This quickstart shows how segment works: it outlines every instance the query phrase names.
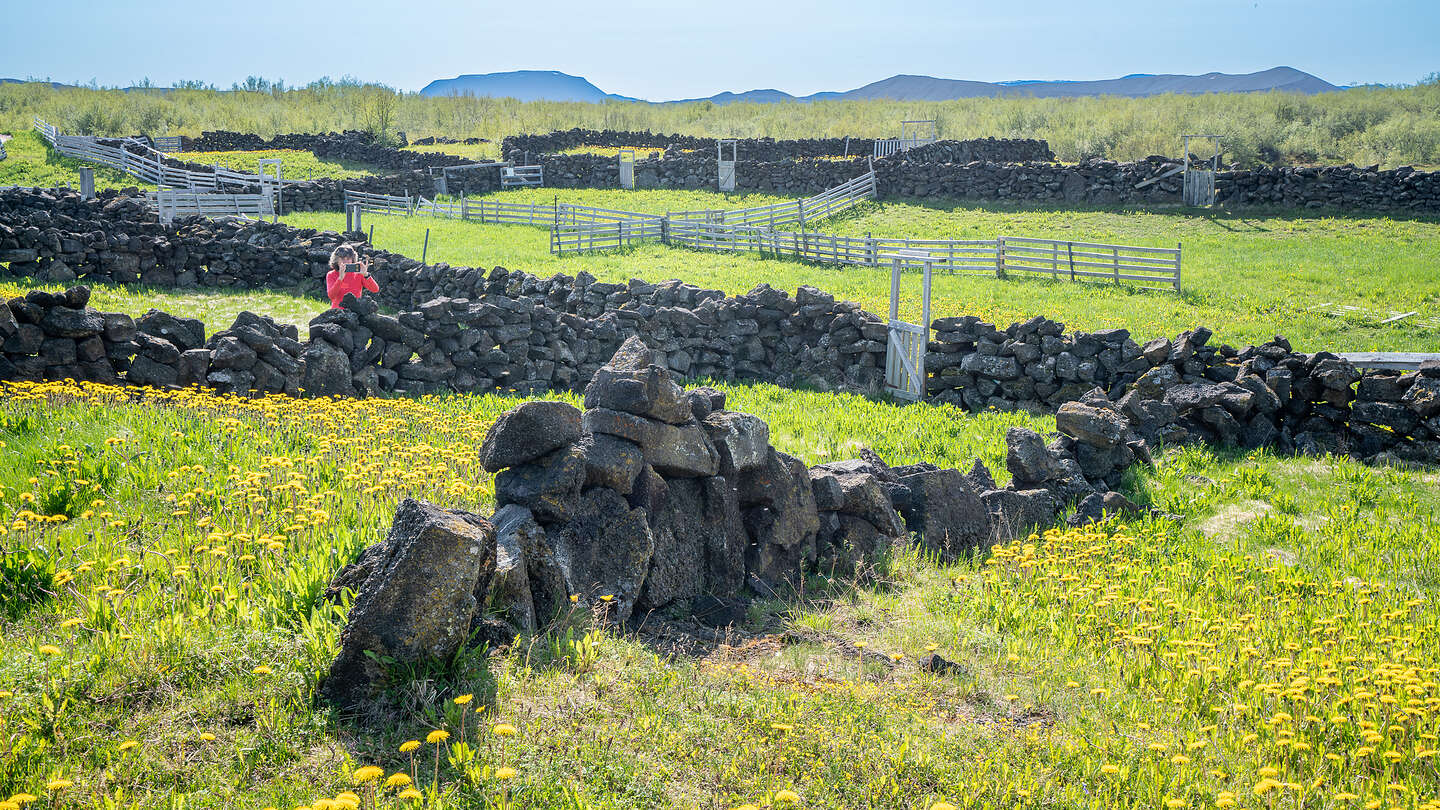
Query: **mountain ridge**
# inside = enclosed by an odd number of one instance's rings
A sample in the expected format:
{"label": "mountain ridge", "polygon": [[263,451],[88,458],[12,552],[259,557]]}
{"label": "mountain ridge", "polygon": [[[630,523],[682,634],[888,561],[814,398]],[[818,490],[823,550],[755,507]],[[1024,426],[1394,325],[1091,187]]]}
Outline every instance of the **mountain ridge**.
{"label": "mountain ridge", "polygon": [[[1115,79],[1087,80],[1014,80],[1003,82],[987,82],[901,73],[848,91],[823,91],[799,97],[774,88],[722,92],[710,96],[654,102],[664,104],[689,103],[706,101],[717,104],[864,99],[885,99],[907,101],[936,101],[984,97],[1076,97],[1105,95],[1140,97],[1167,93],[1196,94],[1219,92],[1262,92],[1276,90],[1310,94],[1345,89],[1287,65],[1245,74],[1211,72],[1197,75],[1132,73]],[[607,93],[584,78],[555,71],[524,70],[485,74],[470,74],[430,82],[419,92],[423,96],[465,95],[511,97],[524,101],[637,101],[630,97]]]}

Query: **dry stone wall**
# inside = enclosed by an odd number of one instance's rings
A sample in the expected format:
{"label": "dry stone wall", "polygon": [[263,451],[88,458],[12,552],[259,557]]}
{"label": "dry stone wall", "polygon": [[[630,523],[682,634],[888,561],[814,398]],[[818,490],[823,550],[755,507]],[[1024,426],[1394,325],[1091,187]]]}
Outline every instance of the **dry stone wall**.
{"label": "dry stone wall", "polygon": [[[764,285],[737,297],[675,281],[608,283],[583,274],[544,279],[518,271],[429,265],[362,245],[382,292],[315,317],[306,343],[291,330],[248,315],[217,335],[153,312],[136,329],[170,346],[90,327],[124,317],[95,313],[84,330],[45,327],[50,308],[84,309],[43,293],[12,302],[4,333],[7,377],[113,379],[131,373],[134,357],[148,358],[134,380],[151,384],[204,383],[224,391],[292,391],[351,396],[396,392],[582,389],[626,338],[639,335],[676,377],[761,381],[865,392],[877,390],[883,378],[886,331],[882,318],[810,286],[791,295]],[[1431,370],[1407,375],[1359,372],[1332,354],[1296,354],[1282,338],[1255,348],[1213,346],[1208,328],[1138,343],[1123,328],[1084,334],[1040,317],[1002,329],[971,316],[936,318],[927,359],[929,399],[971,409],[1057,410],[1092,393],[1133,407],[1126,417],[1153,419],[1151,434],[1170,442],[1193,440],[1240,445],[1440,461],[1440,420],[1432,406]],[[162,227],[135,197],[111,193],[87,202],[74,193],[0,191],[0,260],[11,273],[54,281],[91,280],[173,286],[292,289],[319,296],[329,254],[346,237],[264,223],[219,223],[192,217]],[[1109,475],[1103,459],[1087,456],[1082,466],[1103,480]]]}
{"label": "dry stone wall", "polygon": [[[607,130],[598,131],[578,129],[538,134],[508,136],[502,140],[502,155],[509,159],[516,155],[547,156],[572,148],[583,146],[648,148],[673,152],[672,157],[683,157],[682,152],[703,152],[698,157],[714,158],[717,139],[657,133]],[[736,138],[737,160],[765,162],[824,157],[865,157],[873,154],[875,139],[840,137],[786,140],[767,138]],[[1053,154],[1044,140],[987,138],[959,141],[941,141],[916,150],[913,159],[959,162],[974,160],[1012,161],[1053,160]]]}

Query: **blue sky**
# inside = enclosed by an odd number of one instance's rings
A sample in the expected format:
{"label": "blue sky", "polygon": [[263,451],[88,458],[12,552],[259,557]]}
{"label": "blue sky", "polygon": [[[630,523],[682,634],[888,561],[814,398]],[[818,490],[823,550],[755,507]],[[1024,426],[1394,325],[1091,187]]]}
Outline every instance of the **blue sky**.
{"label": "blue sky", "polygon": [[1081,0],[939,1],[706,0],[476,2],[251,0],[242,3],[3,0],[0,15],[0,76],[126,85],[147,77],[158,84],[196,78],[225,87],[252,74],[298,83],[346,74],[415,91],[434,78],[517,69],[553,69],[586,77],[607,92],[658,100],[771,87],[797,94],[848,89],[901,72],[978,80],[1111,78],[1130,73],[1243,73],[1286,64],[1336,83],[1410,83],[1440,69],[1440,0],[1115,0],[1098,4]]}

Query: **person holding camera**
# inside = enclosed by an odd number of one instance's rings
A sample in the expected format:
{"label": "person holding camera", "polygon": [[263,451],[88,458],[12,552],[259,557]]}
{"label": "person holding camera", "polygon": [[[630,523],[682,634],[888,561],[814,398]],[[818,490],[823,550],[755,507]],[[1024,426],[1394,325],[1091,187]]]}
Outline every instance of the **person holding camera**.
{"label": "person holding camera", "polygon": [[330,269],[326,276],[326,291],[333,308],[340,308],[345,295],[353,295],[358,301],[365,292],[378,293],[379,289],[378,285],[371,275],[368,260],[362,261],[354,248],[347,245],[341,245],[332,252],[329,262]]}

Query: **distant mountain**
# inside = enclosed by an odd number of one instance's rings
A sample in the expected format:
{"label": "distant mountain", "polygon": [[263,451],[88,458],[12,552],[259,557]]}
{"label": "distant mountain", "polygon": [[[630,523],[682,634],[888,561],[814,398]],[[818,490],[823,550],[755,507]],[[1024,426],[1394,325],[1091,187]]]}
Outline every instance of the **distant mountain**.
{"label": "distant mountain", "polygon": [[[1137,97],[1168,93],[1184,94],[1283,91],[1312,94],[1343,89],[1310,74],[1288,67],[1279,67],[1248,74],[1207,73],[1199,76],[1164,74],[1133,74],[1115,79],[1087,81],[1052,80],[1021,80],[995,83],[900,74],[844,92],[827,91],[798,97],[776,89],[757,89],[737,93],[727,91],[709,97],[678,100],[664,103],[711,102],[716,104],[865,99],[886,99],[908,101],[936,101],[983,97],[1071,97],[1105,95]],[[606,93],[583,78],[552,71],[517,71],[506,73],[468,75],[430,83],[420,93],[428,96],[466,94],[535,100],[578,101],[635,100]]]}
{"label": "distant mountain", "polygon": [[479,97],[506,97],[526,101],[540,100],[594,102],[609,100],[633,101],[637,99],[605,93],[584,78],[555,71],[522,70],[496,73],[462,75],[452,79],[433,80],[420,91],[421,96],[440,96],[473,95]]}
{"label": "distant mountain", "polygon": [[36,80],[26,79],[8,78],[0,77],[0,84],[5,84],[36,83],[47,84],[52,88],[57,89],[71,87],[71,85],[55,82],[47,82]]}

